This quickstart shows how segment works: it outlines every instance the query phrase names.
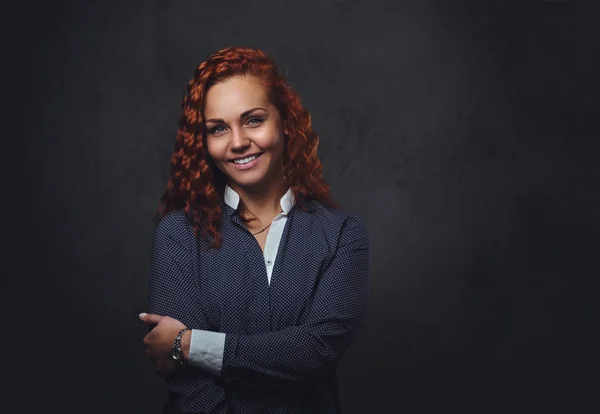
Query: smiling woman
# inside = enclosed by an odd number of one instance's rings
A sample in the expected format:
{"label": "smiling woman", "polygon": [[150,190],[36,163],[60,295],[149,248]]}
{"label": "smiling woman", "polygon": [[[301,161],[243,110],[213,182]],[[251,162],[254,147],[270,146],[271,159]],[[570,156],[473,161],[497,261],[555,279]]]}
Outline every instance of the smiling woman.
{"label": "smiling woman", "polygon": [[276,193],[280,199],[287,190],[283,175],[284,137],[288,135],[278,110],[269,100],[259,80],[250,76],[235,76],[213,86],[207,93],[205,111],[207,130],[206,142],[208,153],[215,164],[229,179],[229,186],[239,194],[249,193],[258,194]]}
{"label": "smiling woman", "polygon": [[343,210],[332,201],[317,153],[318,138],[296,92],[282,79],[271,58],[257,48],[229,48],[219,51],[197,67],[184,98],[175,149],[171,161],[171,177],[159,206],[153,241],[149,289],[149,312],[139,316],[151,329],[144,339],[149,357],[168,385],[169,398],[162,413],[313,413],[340,413],[336,377],[337,363],[356,337],[367,305],[369,270],[369,236],[363,220],[356,214]]}

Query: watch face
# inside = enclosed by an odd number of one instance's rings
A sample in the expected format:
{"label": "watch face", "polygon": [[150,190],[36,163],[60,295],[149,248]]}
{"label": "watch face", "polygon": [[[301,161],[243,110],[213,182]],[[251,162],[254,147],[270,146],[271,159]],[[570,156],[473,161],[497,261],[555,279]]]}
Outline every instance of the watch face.
{"label": "watch face", "polygon": [[171,354],[172,354],[172,358],[176,360],[179,360],[181,355],[181,348],[173,348]]}

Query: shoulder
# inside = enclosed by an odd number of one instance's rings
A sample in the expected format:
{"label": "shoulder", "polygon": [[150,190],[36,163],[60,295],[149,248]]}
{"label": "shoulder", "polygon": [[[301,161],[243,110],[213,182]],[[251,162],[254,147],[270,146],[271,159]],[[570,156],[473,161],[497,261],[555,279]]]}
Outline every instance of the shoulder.
{"label": "shoulder", "polygon": [[339,208],[326,207],[317,200],[312,200],[306,204],[309,206],[310,213],[320,225],[326,234],[332,237],[338,238],[341,243],[351,240],[361,239],[364,244],[369,244],[369,232],[366,224],[362,216],[355,212]]}
{"label": "shoulder", "polygon": [[183,248],[187,250],[192,250],[195,245],[195,237],[192,224],[183,209],[179,209],[170,212],[160,218],[156,225],[154,232],[154,243],[165,243],[173,246],[174,247]]}

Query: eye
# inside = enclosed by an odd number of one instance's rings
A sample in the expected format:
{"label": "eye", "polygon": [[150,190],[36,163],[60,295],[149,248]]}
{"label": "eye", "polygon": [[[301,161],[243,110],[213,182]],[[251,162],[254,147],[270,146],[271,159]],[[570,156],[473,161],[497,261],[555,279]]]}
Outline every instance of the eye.
{"label": "eye", "polygon": [[258,117],[252,117],[248,120],[248,124],[251,126],[257,126],[261,124],[264,120],[262,118]]}
{"label": "eye", "polygon": [[224,125],[218,125],[208,129],[209,134],[214,135],[218,135],[222,134],[225,130],[226,129],[222,126]]}

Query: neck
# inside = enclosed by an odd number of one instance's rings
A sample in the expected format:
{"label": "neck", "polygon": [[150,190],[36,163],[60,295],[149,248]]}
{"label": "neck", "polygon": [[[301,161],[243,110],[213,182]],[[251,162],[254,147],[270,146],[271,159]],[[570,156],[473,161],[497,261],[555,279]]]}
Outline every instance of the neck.
{"label": "neck", "polygon": [[246,220],[258,219],[259,223],[269,223],[275,216],[281,212],[281,207],[280,200],[288,189],[285,184],[283,178],[281,178],[258,188],[241,187],[234,184],[229,184],[231,188],[237,192],[240,197],[240,203],[238,207],[241,216]]}

